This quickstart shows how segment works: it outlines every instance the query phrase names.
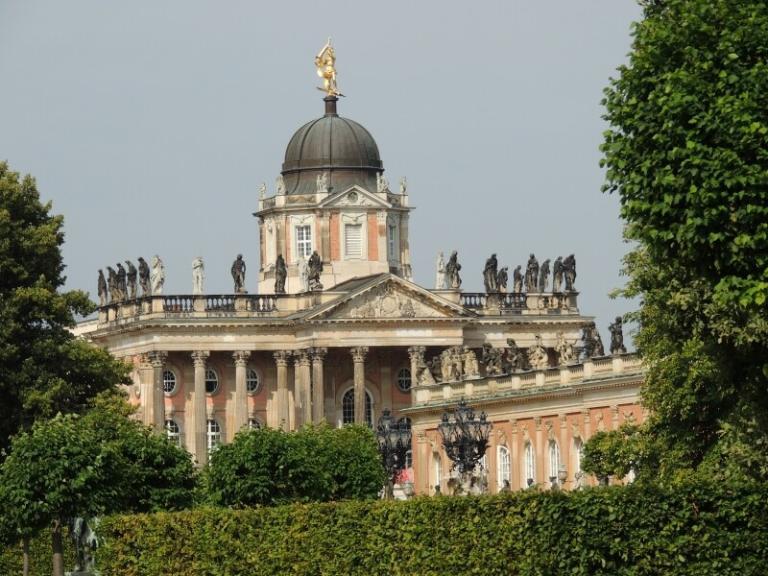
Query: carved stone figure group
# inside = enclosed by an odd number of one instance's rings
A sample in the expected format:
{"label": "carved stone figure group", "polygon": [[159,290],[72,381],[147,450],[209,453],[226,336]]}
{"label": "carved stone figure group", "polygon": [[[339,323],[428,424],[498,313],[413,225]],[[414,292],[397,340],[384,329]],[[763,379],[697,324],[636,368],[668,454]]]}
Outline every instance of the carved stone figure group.
{"label": "carved stone figure group", "polygon": [[139,295],[138,289],[141,288],[141,296],[148,296],[152,294],[161,294],[164,281],[164,268],[159,257],[154,255],[152,275],[156,274],[150,287],[150,268],[142,257],[138,258],[139,265],[138,270],[130,260],[125,261],[126,267],[121,263],[116,264],[117,270],[107,265],[107,276],[102,270],[98,270],[97,289],[100,306],[123,301],[136,299]]}
{"label": "carved stone figure group", "polygon": [[415,381],[419,385],[432,384],[436,382],[447,382],[491,376],[498,376],[531,369],[544,369],[549,367],[549,353],[543,345],[540,336],[536,336],[536,343],[527,349],[520,348],[513,339],[507,339],[507,347],[497,348],[488,343],[483,344],[479,354],[467,346],[455,346],[448,348],[427,362],[423,359],[423,348],[414,361],[416,370]]}
{"label": "carved stone figure group", "polygon": [[[547,293],[550,281],[550,275],[552,275],[552,292],[559,294],[562,290],[563,280],[565,280],[565,292],[573,291],[576,277],[576,267],[575,256],[572,254],[565,258],[559,256],[551,267],[549,258],[540,264],[532,252],[527,262],[524,274],[520,264],[513,269],[512,292],[518,294],[523,292],[536,293]],[[495,254],[486,260],[483,272],[485,291],[489,294],[501,292],[506,292],[508,277],[507,266],[498,271],[498,262]],[[441,257],[438,257],[438,288],[439,286]]]}
{"label": "carved stone figure group", "polygon": [[604,356],[605,354],[603,343],[599,331],[598,331],[594,322],[590,322],[582,328],[582,335],[583,347],[582,351],[584,359]]}

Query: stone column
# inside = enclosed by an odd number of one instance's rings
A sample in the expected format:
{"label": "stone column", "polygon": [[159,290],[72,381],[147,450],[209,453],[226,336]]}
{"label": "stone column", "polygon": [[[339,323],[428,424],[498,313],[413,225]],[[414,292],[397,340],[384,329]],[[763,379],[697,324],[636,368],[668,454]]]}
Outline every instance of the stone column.
{"label": "stone column", "polygon": [[310,373],[310,356],[308,350],[299,350],[297,354],[295,362],[296,378],[296,385],[295,389],[301,416],[300,421],[302,425],[312,422],[311,374]]}
{"label": "stone column", "polygon": [[155,431],[159,433],[164,433],[165,419],[165,400],[163,384],[163,374],[166,360],[168,355],[167,352],[157,351],[153,351],[148,354],[148,359],[152,368],[152,382],[149,390],[150,394],[146,406],[148,413],[146,418],[148,425],[154,427]]}
{"label": "stone column", "polygon": [[199,466],[204,466],[207,462],[208,457],[207,446],[207,416],[205,382],[206,362],[211,352],[199,350],[191,353],[194,365],[194,385],[192,407],[192,420],[191,433],[188,432],[188,436],[191,440],[192,454]]}
{"label": "stone column", "polygon": [[350,351],[353,357],[354,369],[354,420],[355,424],[365,424],[365,377],[364,366],[365,358],[369,350],[367,346],[353,347]]}
{"label": "stone column", "polygon": [[312,421],[317,425],[325,419],[324,408],[324,399],[325,401],[323,365],[324,359],[327,352],[327,348],[314,348],[311,355],[312,365],[312,390],[313,394],[312,405]]}
{"label": "stone column", "polygon": [[235,384],[234,407],[234,432],[235,434],[247,426],[248,420],[247,401],[246,380],[247,362],[251,353],[250,351],[234,351],[233,356],[235,367]]}
{"label": "stone column", "polygon": [[408,348],[408,352],[410,359],[411,376],[412,382],[412,387],[418,386],[418,371],[420,366],[424,365],[424,356],[426,349],[424,346],[413,346]]}
{"label": "stone column", "polygon": [[287,376],[288,360],[291,355],[291,351],[278,351],[273,354],[275,359],[277,368],[277,404],[278,426],[284,430],[288,430],[289,426],[289,403],[287,382],[288,378]]}

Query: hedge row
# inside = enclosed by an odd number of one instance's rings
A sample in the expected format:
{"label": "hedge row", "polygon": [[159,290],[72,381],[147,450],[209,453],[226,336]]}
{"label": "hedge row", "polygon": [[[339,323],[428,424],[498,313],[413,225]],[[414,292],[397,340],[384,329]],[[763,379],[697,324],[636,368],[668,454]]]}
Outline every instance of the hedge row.
{"label": "hedge row", "polygon": [[418,498],[407,502],[351,502],[286,506],[246,510],[200,509],[183,512],[106,518],[100,527],[105,543],[98,553],[98,567],[103,576],[346,575],[444,575],[448,574],[603,575],[765,575],[768,569],[768,487],[691,486],[665,490],[634,486],[590,489],[574,493],[529,491],[495,496]]}
{"label": "hedge row", "polygon": [[[40,537],[30,540],[30,576],[49,576],[52,571],[52,547],[50,533],[44,533]],[[0,576],[21,576],[23,564],[23,550],[20,544],[5,548],[0,547]],[[65,563],[65,568],[69,570],[74,568],[75,552],[70,538],[65,534],[63,540]]]}

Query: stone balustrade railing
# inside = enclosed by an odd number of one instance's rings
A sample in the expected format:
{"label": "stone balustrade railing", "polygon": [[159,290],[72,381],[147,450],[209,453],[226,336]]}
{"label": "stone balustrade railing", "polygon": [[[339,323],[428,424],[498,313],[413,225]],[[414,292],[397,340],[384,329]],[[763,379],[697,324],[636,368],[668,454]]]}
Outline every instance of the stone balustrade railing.
{"label": "stone balustrade railing", "polygon": [[503,312],[536,314],[565,313],[577,310],[577,292],[553,293],[500,293],[494,294],[484,293],[462,292],[459,296],[459,302],[462,306],[483,313]]}
{"label": "stone balustrade railing", "polygon": [[511,394],[541,389],[554,389],[586,382],[615,377],[641,375],[643,371],[641,359],[638,355],[630,353],[586,360],[582,363],[550,368],[542,370],[518,372],[501,376],[485,377],[417,386],[412,391],[415,396],[414,406],[441,405],[461,398],[479,400],[492,397],[498,394]]}
{"label": "stone balustrade railing", "polygon": [[[193,317],[197,318],[270,316],[276,316],[282,309],[277,302],[290,298],[285,295],[226,294],[228,295],[161,295],[149,296],[113,303],[100,307],[98,311],[98,324],[153,318],[170,318]],[[286,312],[295,311],[297,304],[286,306]]]}

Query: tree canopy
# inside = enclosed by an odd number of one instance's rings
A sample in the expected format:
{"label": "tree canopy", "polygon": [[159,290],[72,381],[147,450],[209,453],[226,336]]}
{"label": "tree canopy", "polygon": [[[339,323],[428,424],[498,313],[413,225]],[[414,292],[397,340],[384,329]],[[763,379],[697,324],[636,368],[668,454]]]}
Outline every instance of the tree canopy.
{"label": "tree canopy", "polygon": [[53,535],[54,573],[62,574],[62,528],[72,517],[89,517],[118,512],[142,512],[181,509],[191,505],[195,480],[193,464],[188,453],[129,417],[133,410],[119,397],[109,395],[96,398],[92,408],[83,415],[67,414],[36,422],[29,431],[23,432],[13,438],[9,454],[0,467],[0,532],[9,542],[30,537],[50,527]]}
{"label": "tree canopy", "polygon": [[271,429],[246,430],[238,433],[232,443],[219,447],[212,455],[205,476],[205,489],[209,502],[216,505],[239,507],[257,505],[270,505],[291,502],[301,502],[375,498],[384,485],[384,472],[372,430],[361,426],[347,426],[337,429],[323,425],[306,427],[294,432]]}
{"label": "tree canopy", "polygon": [[634,316],[640,326],[635,341],[648,369],[642,400],[652,413],[645,430],[650,457],[645,472],[670,479],[698,470],[714,474],[768,478],[768,214],[768,4],[761,0],[662,0],[645,3],[645,16],[633,29],[634,42],[628,61],[604,93],[605,117],[610,126],[602,148],[607,175],[605,190],[619,194],[626,238],[635,246],[625,260],[629,281],[624,294],[639,298],[642,306]]}
{"label": "tree canopy", "polygon": [[89,399],[121,382],[127,382],[127,369],[122,363],[112,358],[108,353],[74,337],[70,330],[74,326],[76,315],[88,315],[95,310],[86,293],[79,291],[59,292],[65,281],[61,247],[64,240],[62,215],[51,215],[51,203],[42,204],[33,178],[11,171],[6,162],[0,162],[0,398],[0,449],[7,446],[11,435],[28,426],[36,419],[51,417],[59,413],[82,412],[86,407]]}

